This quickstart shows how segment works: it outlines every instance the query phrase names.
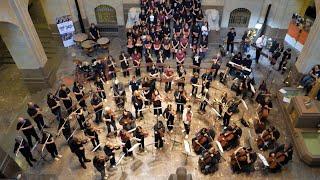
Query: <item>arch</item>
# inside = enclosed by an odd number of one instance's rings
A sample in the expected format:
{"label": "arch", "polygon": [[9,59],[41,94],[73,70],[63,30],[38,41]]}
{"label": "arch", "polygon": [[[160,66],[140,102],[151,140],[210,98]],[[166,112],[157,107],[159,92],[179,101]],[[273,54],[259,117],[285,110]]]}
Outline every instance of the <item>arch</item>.
{"label": "arch", "polygon": [[97,24],[104,25],[117,25],[117,20],[116,9],[111,6],[103,4],[96,7],[95,10],[96,20]]}
{"label": "arch", "polygon": [[229,21],[229,27],[248,27],[251,16],[251,11],[245,8],[236,8],[238,9],[234,9],[230,14]]}

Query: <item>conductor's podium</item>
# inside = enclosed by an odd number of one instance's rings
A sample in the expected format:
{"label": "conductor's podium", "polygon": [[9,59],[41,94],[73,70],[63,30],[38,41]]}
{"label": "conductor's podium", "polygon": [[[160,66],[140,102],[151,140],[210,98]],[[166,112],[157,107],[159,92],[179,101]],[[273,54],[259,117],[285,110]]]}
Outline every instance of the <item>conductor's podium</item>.
{"label": "conductor's podium", "polygon": [[320,102],[315,100],[311,100],[308,96],[296,96],[291,98],[289,106],[282,105],[282,110],[287,114],[286,119],[287,126],[288,126],[292,136],[294,147],[295,145],[295,150],[299,156],[302,161],[311,166],[320,166],[320,130],[318,133],[320,122]]}

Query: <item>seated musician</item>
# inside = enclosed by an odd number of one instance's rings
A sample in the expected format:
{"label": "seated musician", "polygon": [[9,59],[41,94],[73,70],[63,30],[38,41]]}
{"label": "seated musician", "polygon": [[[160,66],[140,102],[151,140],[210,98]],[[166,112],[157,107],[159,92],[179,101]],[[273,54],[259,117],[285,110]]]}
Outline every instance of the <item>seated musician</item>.
{"label": "seated musician", "polygon": [[134,128],[135,128],[136,124],[135,126],[135,121],[131,112],[126,110],[124,110],[121,117],[119,121],[119,124],[122,125],[124,130],[128,131]]}
{"label": "seated musician", "polygon": [[269,168],[271,172],[278,172],[281,170],[282,166],[286,165],[291,159],[292,161],[293,150],[293,146],[290,144],[282,144],[269,153],[269,158],[267,159],[269,164]]}
{"label": "seated musician", "polygon": [[192,143],[193,149],[194,150],[196,154],[200,154],[203,150],[208,149],[212,147],[212,143],[214,139],[215,135],[215,133],[213,129],[203,128],[198,132],[197,132],[195,137],[192,139]]}
{"label": "seated musician", "polygon": [[217,164],[219,163],[221,156],[219,152],[213,147],[210,148],[210,149],[203,151],[201,157],[200,157],[198,162],[201,172],[206,175],[206,174],[213,173],[218,170]]}
{"label": "seated musician", "polygon": [[243,66],[244,66],[248,68],[249,69],[251,69],[252,61],[250,53],[249,55],[248,53],[244,59],[243,60],[243,64],[242,62]]}
{"label": "seated musician", "polygon": [[243,147],[239,147],[231,156],[231,163],[230,161],[232,171],[238,173],[242,172],[246,172],[248,173],[253,170],[253,165],[257,158],[257,154],[250,148]]}
{"label": "seated musician", "polygon": [[153,128],[154,130],[155,146],[156,149],[160,149],[160,151],[163,147],[164,139],[165,132],[165,128],[164,125],[162,121],[157,121],[157,123],[155,124]]}
{"label": "seated musician", "polygon": [[231,60],[233,62],[239,65],[242,65],[242,56],[241,52],[239,52],[234,56],[233,57]]}
{"label": "seated musician", "polygon": [[262,151],[264,151],[268,149],[272,149],[277,139],[279,139],[280,135],[280,133],[274,126],[270,126],[269,128],[265,130],[260,134],[256,140],[258,148]]}

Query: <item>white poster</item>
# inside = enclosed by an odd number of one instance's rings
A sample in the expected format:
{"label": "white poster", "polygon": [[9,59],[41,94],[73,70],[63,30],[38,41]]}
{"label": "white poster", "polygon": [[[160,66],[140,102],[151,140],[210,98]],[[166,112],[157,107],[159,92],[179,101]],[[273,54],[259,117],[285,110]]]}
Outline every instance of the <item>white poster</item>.
{"label": "white poster", "polygon": [[64,16],[57,18],[56,19],[57,26],[61,37],[63,42],[64,47],[68,47],[73,45],[75,44],[73,40],[73,36],[75,29],[73,24],[72,19],[70,15],[65,15],[67,16]]}

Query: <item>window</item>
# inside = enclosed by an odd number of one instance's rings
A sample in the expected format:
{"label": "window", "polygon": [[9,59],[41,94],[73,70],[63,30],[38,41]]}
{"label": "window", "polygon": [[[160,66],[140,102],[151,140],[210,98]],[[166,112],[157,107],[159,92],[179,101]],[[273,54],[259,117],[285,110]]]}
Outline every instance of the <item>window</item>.
{"label": "window", "polygon": [[229,26],[230,27],[248,27],[251,14],[251,12],[247,9],[243,8],[239,8],[234,10],[230,13]]}
{"label": "window", "polygon": [[112,7],[108,5],[101,5],[95,8],[96,21],[97,19],[97,24],[117,24],[116,10]]}

